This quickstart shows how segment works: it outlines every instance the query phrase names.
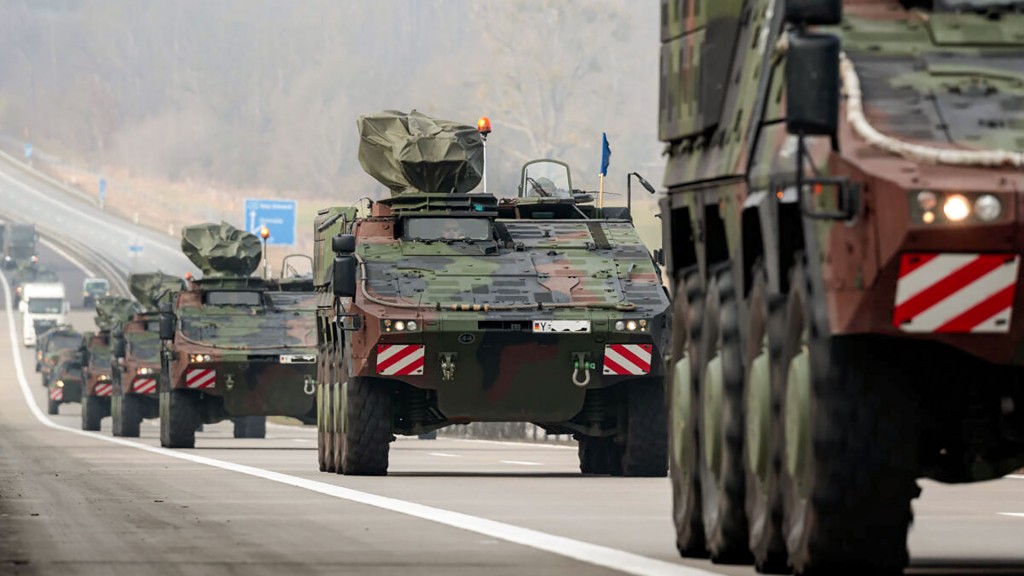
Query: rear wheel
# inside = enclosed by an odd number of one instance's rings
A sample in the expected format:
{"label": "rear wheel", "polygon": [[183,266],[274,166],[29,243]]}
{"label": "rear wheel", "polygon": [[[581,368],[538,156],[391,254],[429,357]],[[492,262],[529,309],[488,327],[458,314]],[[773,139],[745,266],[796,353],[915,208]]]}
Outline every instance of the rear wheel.
{"label": "rear wheel", "polygon": [[578,453],[580,470],[583,474],[606,475],[622,475],[622,458],[623,454],[622,447],[614,442],[614,437],[600,437],[578,436]]}
{"label": "rear wheel", "polygon": [[376,382],[367,378],[355,377],[342,384],[340,412],[341,428],[337,437],[340,442],[340,468],[345,475],[386,475],[388,466],[389,445],[392,440],[392,399],[389,386],[383,382]]}
{"label": "rear wheel", "polygon": [[143,419],[144,408],[143,404],[144,398],[137,394],[128,394],[121,397],[122,422],[121,429],[121,435],[125,437],[140,437],[141,423]]}
{"label": "rear wheel", "polygon": [[866,338],[829,336],[824,303],[802,263],[794,267],[787,309],[783,351],[785,383],[782,398],[781,487],[783,506],[783,528],[791,565],[797,574],[900,574],[908,561],[907,534],[912,519],[911,500],[920,493],[915,481],[917,473],[917,417],[914,399],[891,349],[887,349],[882,341]]}
{"label": "rear wheel", "polygon": [[195,433],[200,424],[197,400],[190,391],[175,389],[168,390],[165,385],[160,392],[160,423],[161,445],[166,448],[193,448],[195,444]]}
{"label": "rear wheel", "polygon": [[719,563],[746,563],[752,561],[748,546],[749,538],[745,505],[745,472],[743,462],[744,418],[743,369],[737,305],[733,278],[727,263],[720,266],[709,282],[704,312],[703,343],[703,378],[700,384],[700,429],[702,457],[700,461],[702,508],[706,545],[712,561]]}
{"label": "rear wheel", "polygon": [[703,301],[699,272],[695,266],[683,271],[678,280],[674,299],[671,364],[666,376],[666,393],[669,417],[669,461],[673,498],[673,519],[676,531],[676,547],[683,557],[705,557],[706,553],[701,507],[700,481],[697,472],[697,461],[699,450],[696,422],[696,367],[699,363],[699,347]]}
{"label": "rear wheel", "polygon": [[86,395],[81,404],[81,426],[83,430],[92,431],[99,431],[101,428],[101,422],[104,415],[104,407],[102,399],[96,396]]}
{"label": "rear wheel", "polygon": [[234,438],[265,438],[266,432],[266,416],[246,416],[232,418],[234,429]]}

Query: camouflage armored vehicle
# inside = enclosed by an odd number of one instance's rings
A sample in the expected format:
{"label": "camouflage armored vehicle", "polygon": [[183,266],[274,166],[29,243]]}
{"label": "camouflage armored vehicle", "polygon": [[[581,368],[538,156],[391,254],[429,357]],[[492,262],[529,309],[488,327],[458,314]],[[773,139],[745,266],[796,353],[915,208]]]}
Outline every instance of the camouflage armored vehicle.
{"label": "camouflage armored vehicle", "polygon": [[105,296],[111,296],[109,282],[106,278],[86,278],[83,282],[83,308],[90,308],[95,306],[97,298]]}
{"label": "camouflage armored vehicle", "polygon": [[73,351],[62,353],[58,362],[52,370],[47,389],[48,403],[48,415],[58,415],[60,404],[81,402],[85,378],[83,367],[84,353],[80,346],[82,341],[79,341],[79,346]]}
{"label": "camouflage armored vehicle", "polygon": [[264,437],[266,415],[290,416],[312,423],[315,412],[315,303],[311,293],[287,292],[268,287],[267,281],[251,275],[260,262],[260,240],[223,222],[185,227],[182,232],[182,250],[203,273],[202,279],[193,280],[186,289],[174,295],[173,304],[162,308],[160,333],[162,344],[160,379],[161,444],[166,447],[193,447],[196,428],[203,423],[213,423],[230,418],[235,422],[235,437]]}
{"label": "camouflage armored vehicle", "polygon": [[37,340],[36,349],[36,371],[41,373],[41,381],[44,387],[49,386],[50,377],[56,367],[65,356],[76,353],[81,346],[82,335],[69,325],[58,325],[48,330]]}
{"label": "camouflage armored vehicle", "polygon": [[4,239],[2,243],[3,257],[3,266],[7,269],[12,269],[18,267],[34,267],[39,261],[37,249],[38,236],[34,224],[18,223],[10,222],[3,229]]}
{"label": "camouflage armored vehicle", "polygon": [[760,570],[793,570],[800,574],[898,573],[908,561],[906,539],[919,477],[958,484],[998,478],[1024,465],[1024,388],[1020,384],[1024,307],[1014,307],[1021,294],[1020,190],[1024,190],[1021,114],[1024,49],[1020,3],[985,0],[787,0],[663,2],[660,136],[669,151],[662,214],[667,268],[675,293],[670,404],[672,419],[672,473],[678,548],[685,555],[710,555],[716,561],[755,562]]}
{"label": "camouflage armored vehicle", "polygon": [[105,295],[96,302],[96,315],[95,322],[100,331],[84,333],[82,345],[84,350],[83,367],[85,378],[81,415],[82,430],[99,431],[103,417],[111,416],[111,401],[114,385],[112,372],[115,365],[113,357],[111,330],[115,324],[123,322],[137,311],[137,304],[130,299]]}
{"label": "camouflage armored vehicle", "polygon": [[111,401],[112,434],[116,436],[139,437],[142,419],[159,417],[159,398],[157,385],[160,371],[159,303],[170,301],[174,294],[185,289],[185,281],[178,277],[157,272],[131,274],[128,280],[130,291],[142,309],[127,320],[114,322],[111,331],[113,358],[113,393]]}
{"label": "camouflage armored vehicle", "polygon": [[571,191],[568,168],[553,161],[526,165],[521,196],[500,204],[495,195],[470,193],[482,177],[482,137],[474,128],[413,113],[386,112],[358,119],[362,140],[358,157],[367,172],[392,190],[392,197],[372,204],[370,215],[357,218],[352,208],[321,209],[315,224],[315,281],[318,293],[319,455],[321,470],[364,475],[386,474],[392,434],[421,435],[448,425],[478,421],[535,422],[550,431],[579,437],[581,470],[590,473],[664,476],[667,464],[661,354],[666,342],[668,299],[650,255],[627,218],[609,218],[593,206],[582,209],[569,192],[565,197],[528,194],[543,171],[559,175]]}

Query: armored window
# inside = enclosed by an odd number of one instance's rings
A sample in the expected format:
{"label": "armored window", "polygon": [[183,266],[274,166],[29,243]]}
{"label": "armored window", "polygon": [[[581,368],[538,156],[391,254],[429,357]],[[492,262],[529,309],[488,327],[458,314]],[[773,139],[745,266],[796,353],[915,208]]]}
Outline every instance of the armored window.
{"label": "armored window", "polygon": [[472,240],[479,241],[490,240],[492,236],[490,220],[483,218],[473,218],[417,217],[406,219],[404,229],[404,238],[408,240]]}
{"label": "armored window", "polygon": [[262,294],[259,292],[245,291],[212,291],[204,293],[204,304],[212,306],[262,306]]}

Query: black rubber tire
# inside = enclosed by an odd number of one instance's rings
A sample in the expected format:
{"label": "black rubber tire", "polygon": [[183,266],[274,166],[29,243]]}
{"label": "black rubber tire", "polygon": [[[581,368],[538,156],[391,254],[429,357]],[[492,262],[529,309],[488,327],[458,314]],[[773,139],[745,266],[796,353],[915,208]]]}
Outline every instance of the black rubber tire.
{"label": "black rubber tire", "polygon": [[265,438],[266,432],[266,416],[245,416],[243,417],[236,417],[232,418],[234,433],[234,438],[260,439]]}
{"label": "black rubber tire", "polygon": [[189,391],[177,389],[167,390],[163,388],[160,394],[160,428],[161,446],[168,448],[195,448],[195,433],[200,424],[197,402],[197,398]]}
{"label": "black rubber tire", "polygon": [[[747,564],[753,561],[749,548],[748,524],[745,507],[745,473],[743,445],[745,438],[743,360],[735,286],[729,262],[715,266],[708,283],[704,309],[699,396],[699,435],[702,439],[700,464],[702,493],[702,512],[707,551],[714,563]],[[720,426],[713,431],[709,428],[703,403],[708,392],[705,371],[719,355],[722,381],[722,410]],[[721,450],[720,459],[712,469],[705,448],[709,438],[716,438]]]}
{"label": "black rubber tire", "polygon": [[101,428],[101,423],[104,416],[104,407],[102,399],[96,396],[89,395],[85,395],[81,404],[81,426],[82,430],[91,431],[99,431]]}
{"label": "black rubber tire", "polygon": [[418,435],[418,439],[423,440],[436,440],[437,436],[437,432],[438,431],[434,430],[429,432]]}
{"label": "black rubber tire", "polygon": [[60,402],[52,400],[48,398],[47,403],[47,413],[50,415],[59,415],[59,410]]}
{"label": "black rubber tire", "polygon": [[619,385],[626,387],[627,410],[626,433],[622,456],[622,475],[629,477],[665,477],[668,472],[668,435],[667,412],[662,381],[655,378],[646,378],[626,382]]}
{"label": "black rubber tire", "polygon": [[[670,456],[669,461],[673,498],[673,520],[676,532],[676,547],[682,557],[707,558],[701,506],[701,489],[697,465],[699,454],[699,442],[696,425],[684,431],[683,436],[678,438],[670,423]],[[672,355],[666,375],[666,398],[669,414],[678,401],[673,396],[673,380],[677,363],[687,355],[690,359],[690,397],[696,398],[696,367],[699,363],[699,347],[704,300],[698,268],[694,266],[683,271],[677,279],[673,310]],[[686,462],[677,462],[675,446],[680,443],[690,446],[689,457]],[[696,402],[692,401],[688,421],[696,423]]]}
{"label": "black rubber tire", "polygon": [[340,466],[342,473],[347,475],[378,476],[387,474],[390,443],[393,439],[392,404],[392,396],[387,382],[375,381],[367,378],[355,377],[348,380],[345,390],[343,426],[338,436],[341,442],[340,450],[341,454]]}
{"label": "black rubber tire", "polygon": [[[797,575],[872,574],[900,574],[908,562],[907,535],[912,519],[911,501],[921,492],[916,483],[918,423],[915,399],[901,372],[893,369],[899,362],[880,339],[869,337],[830,337],[823,299],[818,295],[801,259],[792,271],[783,354],[784,367],[805,344],[809,349],[810,391],[806,464],[801,479],[794,478],[788,471],[785,432],[783,427],[781,486],[783,498],[783,526],[791,565]],[[807,342],[801,337],[806,326]],[[786,403],[781,404],[785,420]]]}
{"label": "black rubber tire", "polygon": [[122,423],[121,421],[121,436],[135,438],[140,436],[141,430],[141,423],[143,419],[144,405],[143,407],[144,398],[136,394],[127,394],[121,396]]}
{"label": "black rubber tire", "polygon": [[[779,488],[779,472],[781,456],[778,452],[781,430],[779,402],[770,402],[769,428],[767,458],[767,477],[763,484],[759,475],[751,466],[748,442],[744,442],[744,460],[746,471],[746,511],[748,520],[749,548],[753,555],[755,567],[759,573],[785,574],[790,572],[785,542],[781,537],[782,503]],[[751,289],[747,300],[748,306],[747,341],[744,347],[745,369],[744,394],[752,393],[750,371],[755,358],[761,354],[766,339],[770,378],[768,390],[764,392],[770,399],[778,384],[785,302],[783,297],[769,295],[764,268],[759,264],[753,268]]]}
{"label": "black rubber tire", "polygon": [[613,437],[600,437],[578,436],[578,452],[580,472],[584,474],[601,475],[613,475],[617,476],[622,474],[622,461],[623,451],[621,446],[615,443]]}
{"label": "black rubber tire", "polygon": [[[319,367],[318,372],[320,379],[317,385],[317,448],[318,468],[320,472],[327,472],[327,463],[326,426],[327,420],[324,411],[326,407],[327,394],[325,388],[323,376],[322,367]],[[318,358],[323,357],[322,352]]]}
{"label": "black rubber tire", "polygon": [[113,436],[118,437],[123,436],[123,396],[117,390],[118,387],[115,383],[115,390],[111,398],[111,431]]}

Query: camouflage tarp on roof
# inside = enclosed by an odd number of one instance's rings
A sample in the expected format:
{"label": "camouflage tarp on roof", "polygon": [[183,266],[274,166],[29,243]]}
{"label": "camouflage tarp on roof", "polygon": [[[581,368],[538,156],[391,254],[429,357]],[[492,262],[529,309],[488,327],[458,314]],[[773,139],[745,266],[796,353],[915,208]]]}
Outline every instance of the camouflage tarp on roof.
{"label": "camouflage tarp on roof", "polygon": [[96,312],[95,323],[100,330],[110,330],[115,323],[123,322],[139,311],[138,304],[131,300],[126,298],[114,296],[105,296],[96,300]]}
{"label": "camouflage tarp on roof", "polygon": [[182,249],[185,255],[203,272],[204,276],[229,276],[248,277],[257,267],[261,259],[261,251],[260,240],[253,234],[236,228],[225,222],[219,224],[209,223],[183,227],[182,232]]}
{"label": "camouflage tarp on roof", "polygon": [[414,110],[408,114],[397,111],[386,111],[358,118],[357,124],[360,135],[359,161],[365,171],[390,189],[394,195],[406,192],[450,193],[468,193],[481,182],[483,167],[483,139],[474,127],[427,116]]}
{"label": "camouflage tarp on roof", "polygon": [[158,299],[162,294],[165,301],[171,293],[184,290],[186,286],[184,280],[178,277],[160,272],[152,273],[137,273],[129,275],[129,287],[132,294],[146,311],[157,311],[159,303]]}

